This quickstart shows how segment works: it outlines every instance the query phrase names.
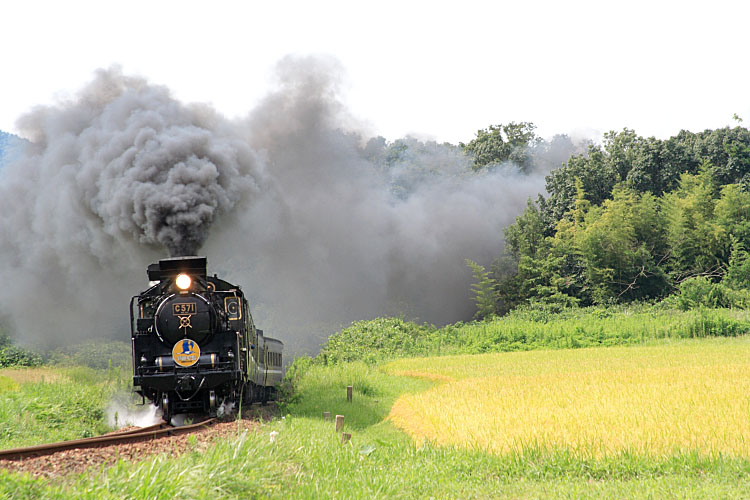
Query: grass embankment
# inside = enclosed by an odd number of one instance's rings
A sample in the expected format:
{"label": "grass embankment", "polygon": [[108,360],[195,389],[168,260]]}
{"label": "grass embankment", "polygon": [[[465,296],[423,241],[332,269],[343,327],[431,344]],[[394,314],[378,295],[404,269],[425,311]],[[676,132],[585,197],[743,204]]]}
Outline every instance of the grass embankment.
{"label": "grass embankment", "polygon": [[318,361],[328,364],[351,361],[380,362],[402,357],[432,356],[497,352],[642,344],[661,339],[700,338],[713,336],[732,337],[750,334],[750,311],[723,309],[700,309],[684,311],[644,305],[632,306],[595,307],[552,313],[541,310],[518,310],[504,317],[485,322],[461,323],[440,328],[426,325],[419,325],[396,318],[380,318],[375,320],[358,322],[332,336],[318,357]]}
{"label": "grass embankment", "polygon": [[38,367],[34,368],[6,368],[0,370],[0,449],[4,449],[93,436],[110,430],[104,420],[104,410],[110,397],[122,382],[116,375],[83,367]]}

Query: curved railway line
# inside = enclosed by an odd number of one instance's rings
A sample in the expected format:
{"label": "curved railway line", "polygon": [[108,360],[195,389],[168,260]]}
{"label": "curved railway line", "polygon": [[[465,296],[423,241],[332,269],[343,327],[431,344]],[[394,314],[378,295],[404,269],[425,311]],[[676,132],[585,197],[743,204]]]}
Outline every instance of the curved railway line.
{"label": "curved railway line", "polygon": [[16,460],[53,454],[61,451],[79,449],[94,448],[148,441],[164,437],[186,434],[201,430],[214,424],[219,420],[212,418],[193,424],[176,427],[166,423],[162,423],[147,427],[132,429],[95,437],[33,446],[29,447],[0,450],[0,460]]}

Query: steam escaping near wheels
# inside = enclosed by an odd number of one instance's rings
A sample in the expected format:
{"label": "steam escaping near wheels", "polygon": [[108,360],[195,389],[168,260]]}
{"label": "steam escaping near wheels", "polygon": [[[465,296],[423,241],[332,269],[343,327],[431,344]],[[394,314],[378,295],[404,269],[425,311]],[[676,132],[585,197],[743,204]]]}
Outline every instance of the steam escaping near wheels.
{"label": "steam escaping near wheels", "polygon": [[131,395],[129,391],[128,393],[119,393],[114,396],[107,407],[105,412],[107,423],[110,427],[118,429],[130,426],[146,427],[160,423],[162,420],[162,416],[158,411],[157,407],[153,405],[137,405],[131,401]]}

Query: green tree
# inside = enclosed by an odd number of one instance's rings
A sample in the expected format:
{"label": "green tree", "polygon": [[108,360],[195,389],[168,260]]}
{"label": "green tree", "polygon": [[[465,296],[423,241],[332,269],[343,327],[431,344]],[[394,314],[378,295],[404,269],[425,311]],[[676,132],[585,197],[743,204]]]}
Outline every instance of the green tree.
{"label": "green tree", "polygon": [[722,263],[726,261],[723,231],[716,223],[714,212],[716,201],[712,167],[707,161],[699,174],[695,175],[686,173],[681,176],[679,189],[665,195],[662,200],[662,205],[667,221],[667,239],[672,255],[670,262],[675,280],[679,282],[693,276],[706,276],[716,278],[722,274]]}
{"label": "green tree", "polygon": [[479,170],[489,166],[508,162],[512,162],[518,165],[521,170],[525,172],[531,168],[532,158],[529,148],[537,143],[539,139],[534,132],[536,126],[529,122],[511,122],[505,125],[491,125],[486,129],[482,129],[477,132],[476,137],[467,144],[460,143],[466,154],[473,156],[474,170]]}
{"label": "green tree", "polygon": [[722,282],[729,287],[736,290],[743,289],[750,292],[750,255],[745,249],[742,244],[735,242],[732,247],[731,254],[727,271]]}
{"label": "green tree", "polygon": [[522,281],[518,273],[519,259],[507,253],[504,253],[494,261],[491,267],[491,275],[497,285],[496,288],[496,303],[495,310],[497,315],[503,315],[507,313],[523,302],[525,298],[521,293]]}
{"label": "green tree", "polygon": [[750,184],[750,130],[740,126],[732,128],[728,127],[720,129],[708,130],[698,135],[694,148],[694,154],[702,161],[709,161],[714,167],[712,174],[715,184],[719,186],[732,183]]}
{"label": "green tree", "polygon": [[[516,222],[505,230],[507,253],[516,263],[516,274],[500,282],[499,290],[505,304],[529,301],[564,307],[588,301],[586,292],[587,284],[583,274],[579,256],[566,229],[558,230],[554,237],[545,235],[548,225],[536,203],[529,200],[526,211],[516,219]],[[588,205],[580,189],[581,196],[576,201],[576,205],[582,213]],[[506,288],[517,294],[515,299],[502,296]],[[573,222],[564,218],[557,226],[566,225],[573,227]]]}
{"label": "green tree", "polygon": [[547,247],[545,241],[547,226],[537,205],[530,197],[527,201],[527,207],[523,214],[517,217],[515,223],[507,227],[504,231],[505,239],[505,243],[511,255],[518,259],[523,255],[527,256],[536,257],[541,252],[546,252]]}
{"label": "green tree", "polygon": [[600,207],[592,208],[586,215],[584,227],[576,233],[576,244],[583,258],[588,279],[593,287],[594,298],[600,302],[642,299],[661,296],[669,285],[664,264],[667,250],[663,240],[664,222],[656,197],[649,193],[640,194],[624,186],[620,186],[615,189],[612,201],[608,200]]}
{"label": "green tree", "polygon": [[495,315],[497,299],[496,294],[496,283],[488,271],[486,271],[485,267],[467,258],[466,263],[472,270],[476,283],[472,284],[471,287],[474,293],[474,297],[477,308],[475,317],[479,319],[485,319]]}
{"label": "green tree", "polygon": [[527,202],[527,207],[523,214],[517,217],[515,223],[507,227],[504,232],[505,236],[506,251],[516,265],[515,280],[514,284],[521,302],[537,294],[537,287],[545,285],[543,268],[549,252],[549,242],[545,236],[547,226],[537,205],[530,198]]}
{"label": "green tree", "polygon": [[575,208],[575,203],[578,195],[577,178],[581,182],[588,201],[593,205],[599,205],[605,200],[611,197],[612,190],[618,178],[608,160],[607,153],[598,146],[591,146],[587,155],[572,156],[563,167],[549,173],[546,178],[546,189],[549,194],[545,207],[549,214],[549,218],[555,222],[560,220],[569,212]]}
{"label": "green tree", "polygon": [[729,184],[722,187],[720,197],[716,203],[714,211],[715,215],[715,222],[719,230],[720,243],[723,247],[722,254],[727,255],[733,242],[737,242],[744,248],[750,247],[750,192],[745,191],[740,184]]}

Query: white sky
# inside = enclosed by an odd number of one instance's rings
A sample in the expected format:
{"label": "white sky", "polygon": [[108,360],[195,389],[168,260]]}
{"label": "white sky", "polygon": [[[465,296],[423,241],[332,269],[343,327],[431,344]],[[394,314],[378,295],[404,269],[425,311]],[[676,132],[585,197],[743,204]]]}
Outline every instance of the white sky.
{"label": "white sky", "polygon": [[119,63],[126,71],[170,87],[180,100],[209,102],[229,117],[245,115],[272,86],[273,64],[286,54],[324,53],[338,57],[346,71],[345,101],[355,116],[368,124],[371,132],[393,139],[409,134],[455,143],[470,140],[478,129],[510,121],[533,121],[545,138],[555,133],[596,133],[628,127],[645,136],[669,137],[683,128],[694,131],[736,124],[731,117],[736,112],[750,124],[749,2],[711,1],[490,1],[418,2],[382,0],[371,2],[317,0],[281,1],[57,1],[14,0],[0,5],[0,129],[15,132],[15,119],[27,109],[73,92],[91,79],[95,69]]}

